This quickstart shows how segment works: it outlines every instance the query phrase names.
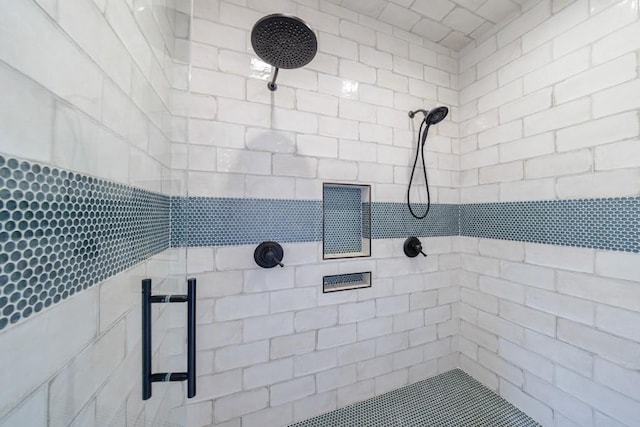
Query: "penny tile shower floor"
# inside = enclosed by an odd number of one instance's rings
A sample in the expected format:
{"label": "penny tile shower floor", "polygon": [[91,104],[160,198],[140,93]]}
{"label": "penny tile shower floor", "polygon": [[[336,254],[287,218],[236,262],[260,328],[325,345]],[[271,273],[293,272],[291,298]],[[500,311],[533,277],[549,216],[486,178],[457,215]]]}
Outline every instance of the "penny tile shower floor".
{"label": "penny tile shower floor", "polygon": [[331,412],[294,424],[290,427],[371,427],[448,426],[454,427],[469,426],[539,427],[539,424],[508,402],[459,369],[456,369],[437,376]]}

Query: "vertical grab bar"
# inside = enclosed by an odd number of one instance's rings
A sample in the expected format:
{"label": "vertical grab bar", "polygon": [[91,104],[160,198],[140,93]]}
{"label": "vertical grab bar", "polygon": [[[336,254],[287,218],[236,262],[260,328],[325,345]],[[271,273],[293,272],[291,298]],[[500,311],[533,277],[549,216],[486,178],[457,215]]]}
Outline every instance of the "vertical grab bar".
{"label": "vertical grab bar", "polygon": [[[151,295],[151,279],[142,279],[142,396],[143,400],[149,399],[152,395],[152,382],[161,382],[187,381],[187,394],[189,399],[196,395],[196,279],[188,279],[188,295]],[[152,326],[151,303],[184,303],[187,302],[187,372],[167,373],[152,373]]]}
{"label": "vertical grab bar", "polygon": [[152,394],[152,383],[151,378],[152,374],[152,370],[151,366],[152,362],[152,343],[151,320],[151,279],[144,279],[142,282],[142,386],[143,400],[146,400],[150,398]]}
{"label": "vertical grab bar", "polygon": [[187,377],[188,398],[193,398],[196,394],[196,279],[191,277],[188,281],[188,292],[187,299],[188,308],[187,312],[188,317],[187,346]]}

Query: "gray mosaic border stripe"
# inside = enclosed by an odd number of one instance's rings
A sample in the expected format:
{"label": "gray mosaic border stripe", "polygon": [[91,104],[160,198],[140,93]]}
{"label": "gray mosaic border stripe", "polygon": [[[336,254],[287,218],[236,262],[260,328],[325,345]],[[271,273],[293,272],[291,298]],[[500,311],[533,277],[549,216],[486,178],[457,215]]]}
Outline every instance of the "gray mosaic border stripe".
{"label": "gray mosaic border stripe", "polygon": [[[452,204],[432,204],[429,213],[426,218],[419,220],[411,216],[405,203],[390,203],[372,203],[372,235],[373,239],[396,238],[405,238],[411,236],[427,237],[446,236],[455,236],[459,234],[459,206]],[[426,210],[426,204],[412,204],[414,211],[418,213]]]}
{"label": "gray mosaic border stripe", "polygon": [[194,247],[236,245],[259,243],[268,240],[283,242],[303,242],[320,241],[322,237],[322,202],[317,200],[251,199],[241,198],[217,198],[190,197],[186,198],[172,198],[172,246],[177,247],[183,246]]}
{"label": "gray mosaic border stripe", "polygon": [[39,311],[130,267],[169,247],[170,239],[170,197],[52,167],[0,156],[0,330]]}
{"label": "gray mosaic border stripe", "polygon": [[[322,201],[312,200],[214,198],[187,197],[189,198],[172,198],[172,236],[171,241],[173,247],[197,247],[254,244],[267,240],[283,242],[309,242],[322,240]],[[458,235],[458,205],[432,205],[430,214],[423,221],[412,218],[403,203],[372,203],[372,238],[377,239],[406,237],[410,235],[425,237]],[[419,205],[416,209],[423,209],[427,207]]]}
{"label": "gray mosaic border stripe", "polygon": [[640,197],[633,198],[614,198],[496,203],[476,204],[464,204],[460,206],[460,235],[465,236],[509,240],[627,252],[640,253]]}

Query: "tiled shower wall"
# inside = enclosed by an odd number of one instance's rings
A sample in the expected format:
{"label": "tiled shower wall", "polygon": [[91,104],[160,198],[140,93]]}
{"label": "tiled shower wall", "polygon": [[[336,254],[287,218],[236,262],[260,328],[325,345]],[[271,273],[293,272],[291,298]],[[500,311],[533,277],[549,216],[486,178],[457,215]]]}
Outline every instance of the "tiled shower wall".
{"label": "tiled shower wall", "polygon": [[[196,1],[193,25],[192,90],[189,101],[190,117],[176,118],[174,129],[186,129],[184,143],[174,145],[173,167],[188,171],[188,193],[197,204],[221,208],[225,215],[212,222],[207,213],[189,218],[191,229],[203,230],[189,238],[203,248],[188,248],[188,272],[207,286],[200,287],[201,303],[198,336],[200,340],[198,397],[186,407],[193,426],[285,425],[451,369],[458,364],[456,339],[459,259],[454,236],[423,238],[429,258],[408,259],[402,252],[403,233],[389,233],[407,225],[406,234],[416,222],[400,220],[376,229],[376,209],[393,211],[395,205],[383,206],[380,202],[403,203],[417,137],[407,111],[447,104],[452,115],[431,130],[426,154],[434,203],[457,203],[457,156],[454,151],[457,134],[457,54],[325,1],[275,2]],[[322,182],[371,184],[374,204],[374,230],[388,237],[372,240],[372,258],[323,261],[320,241]],[[251,54],[250,33],[253,24],[264,15],[278,11],[303,17],[319,36],[319,53],[305,69],[280,71],[276,92],[266,89],[271,70]],[[316,236],[311,242],[283,243],[285,268],[260,269],[253,260],[255,244],[247,245],[243,233],[234,234],[235,246],[205,246],[241,223],[241,231],[290,237],[285,230],[301,230]],[[326,275],[371,271],[373,288],[322,294],[322,276]],[[225,206],[241,203],[222,198],[287,199],[281,203],[247,201],[245,210]],[[310,221],[292,214],[308,205],[316,213]],[[426,201],[424,184],[420,178],[412,200]]]}
{"label": "tiled shower wall", "polygon": [[[3,307],[0,336],[1,389],[0,394],[0,426],[61,426],[148,425],[169,420],[171,408],[181,405],[182,397],[179,388],[155,388],[155,399],[143,404],[139,379],[140,343],[139,282],[144,277],[153,277],[154,284],[165,289],[174,285],[169,278],[185,255],[169,247],[168,195],[173,187],[170,182],[171,152],[171,87],[186,88],[188,56],[185,47],[190,6],[185,2],[130,1],[30,0],[0,4],[0,156],[2,160],[2,220],[3,270],[1,303]],[[155,362],[171,366],[179,339],[170,330],[181,325],[173,319],[175,312],[155,312]],[[141,224],[164,215],[156,224],[166,228],[156,233],[140,229]],[[25,280],[38,279],[26,286],[13,276],[5,282],[15,265]],[[21,245],[33,237],[41,238],[39,247]],[[143,219],[136,217],[149,208],[158,208]],[[30,271],[22,263],[40,260]]]}
{"label": "tiled shower wall", "polygon": [[[531,5],[526,11],[477,43],[460,52],[460,195],[462,204],[546,200],[549,208],[542,211],[531,204],[521,212],[521,227],[505,210],[483,228],[496,230],[492,237],[511,240],[516,234],[562,235],[561,228],[571,229],[578,209],[586,216],[588,233],[571,234],[562,246],[483,238],[460,237],[462,260],[459,351],[461,367],[546,426],[638,425],[640,421],[640,395],[637,390],[640,348],[640,259],[637,234],[638,197],[640,193],[640,149],[638,113],[640,106],[638,68],[640,29],[637,0],[609,2],[580,0],[571,2],[543,1]],[[636,218],[621,230],[611,216],[622,212],[621,199],[580,203],[594,208],[583,210],[578,203],[553,203],[558,200],[631,197],[627,218]],[[610,236],[618,236],[610,241],[619,251],[595,250]],[[475,227],[482,229],[487,217],[476,216]],[[510,235],[500,232],[500,228],[516,231]],[[596,208],[609,204],[609,211]],[[540,212],[555,212],[545,218]]]}

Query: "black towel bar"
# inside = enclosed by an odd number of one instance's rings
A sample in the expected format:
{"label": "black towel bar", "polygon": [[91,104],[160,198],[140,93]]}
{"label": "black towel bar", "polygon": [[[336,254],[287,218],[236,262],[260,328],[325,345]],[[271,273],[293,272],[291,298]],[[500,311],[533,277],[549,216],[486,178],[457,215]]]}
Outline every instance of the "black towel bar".
{"label": "black towel bar", "polygon": [[[142,388],[143,400],[149,399],[152,395],[152,382],[180,381],[187,381],[187,395],[189,399],[196,395],[196,337],[195,333],[196,323],[196,279],[190,278],[188,282],[188,295],[151,295],[151,279],[142,279]],[[152,361],[152,326],[151,303],[183,303],[187,302],[187,372],[169,373],[152,373],[151,367]]]}

